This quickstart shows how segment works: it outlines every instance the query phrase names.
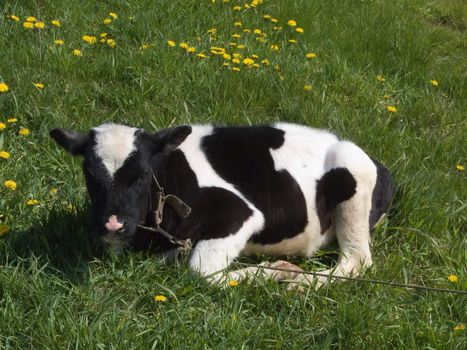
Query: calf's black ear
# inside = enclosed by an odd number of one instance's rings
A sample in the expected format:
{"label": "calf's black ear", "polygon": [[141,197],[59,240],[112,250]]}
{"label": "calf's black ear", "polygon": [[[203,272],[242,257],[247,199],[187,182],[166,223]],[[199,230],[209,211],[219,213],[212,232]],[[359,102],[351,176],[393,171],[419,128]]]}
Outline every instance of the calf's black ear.
{"label": "calf's black ear", "polygon": [[84,155],[85,147],[89,137],[87,134],[83,134],[72,130],[56,128],[57,129],[52,129],[49,133],[50,137],[54,139],[58,144],[70,153],[74,155]]}
{"label": "calf's black ear", "polygon": [[169,152],[177,148],[185,139],[192,131],[192,127],[187,125],[183,125],[172,128],[167,129],[151,134],[145,133],[145,139],[149,142],[151,151],[154,153],[163,152]]}

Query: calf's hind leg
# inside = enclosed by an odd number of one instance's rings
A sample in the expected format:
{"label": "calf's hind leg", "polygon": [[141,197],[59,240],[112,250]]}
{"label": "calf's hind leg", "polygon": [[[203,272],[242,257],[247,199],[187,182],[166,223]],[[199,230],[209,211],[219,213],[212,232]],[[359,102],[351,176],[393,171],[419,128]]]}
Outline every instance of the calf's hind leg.
{"label": "calf's hind leg", "polygon": [[[370,235],[369,218],[372,200],[372,195],[376,182],[377,172],[376,167],[372,161],[361,149],[351,142],[343,141],[332,145],[325,156],[325,173],[318,183],[317,192],[317,205],[320,219],[324,225],[329,219],[334,227],[340,251],[340,257],[335,268],[320,272],[327,275],[342,276],[357,275],[363,268],[371,266],[372,262],[370,247]],[[327,281],[328,277],[317,277],[302,275],[298,275],[290,286],[290,289],[303,288],[304,285],[310,285],[315,283],[318,287]]]}

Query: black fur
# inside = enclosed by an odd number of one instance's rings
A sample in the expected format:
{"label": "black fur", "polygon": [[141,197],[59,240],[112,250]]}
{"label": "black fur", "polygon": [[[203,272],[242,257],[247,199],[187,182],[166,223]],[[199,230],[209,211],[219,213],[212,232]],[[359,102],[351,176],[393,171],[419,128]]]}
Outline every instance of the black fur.
{"label": "black fur", "polygon": [[251,242],[265,244],[279,242],[286,238],[292,237],[302,232],[308,223],[305,198],[298,184],[286,170],[276,171],[274,167],[274,163],[270,153],[270,149],[276,149],[282,146],[284,139],[284,131],[268,126],[258,126],[254,127],[228,127],[216,128],[213,134],[204,138],[202,146],[210,163],[214,169],[223,179],[232,184],[264,214],[265,224],[263,231],[251,238]]}
{"label": "black fur", "polygon": [[351,198],[356,192],[356,180],[346,168],[334,168],[325,173],[317,182],[316,191],[316,202],[317,214],[320,221],[321,231],[322,235],[332,224],[332,210],[340,203]]}
{"label": "black fur", "polygon": [[376,184],[372,194],[372,206],[370,211],[369,224],[370,229],[374,227],[383,214],[387,212],[393,196],[394,192],[394,187],[393,180],[389,171],[389,170],[376,160],[372,159],[373,162],[377,168],[377,175]]}
{"label": "black fur", "polygon": [[196,177],[181,151],[177,150],[169,154],[162,154],[154,158],[153,165],[159,182],[166,192],[177,196],[190,206],[192,211],[186,220],[181,220],[174,211],[168,208],[164,215],[163,227],[180,239],[189,238],[193,240],[219,238],[235,233],[252,213],[244,201],[234,194],[224,189],[215,187],[199,187]]}

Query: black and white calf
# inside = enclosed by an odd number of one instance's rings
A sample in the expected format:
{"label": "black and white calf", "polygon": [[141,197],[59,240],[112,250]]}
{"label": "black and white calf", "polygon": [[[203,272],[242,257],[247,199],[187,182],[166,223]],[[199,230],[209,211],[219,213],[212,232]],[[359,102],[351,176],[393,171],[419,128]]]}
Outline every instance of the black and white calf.
{"label": "black and white calf", "polygon": [[[393,192],[391,177],[387,169],[372,159],[353,143],[340,140],[332,133],[299,125],[280,123],[268,126],[238,127],[215,127],[208,125],[180,126],[151,133],[132,127],[114,124],[104,124],[85,134],[63,129],[54,129],[49,133],[55,141],[72,154],[84,156],[83,168],[92,205],[93,230],[117,250],[126,245],[143,245],[148,249],[152,239],[137,228],[138,224],[152,225],[151,195],[154,191],[153,173],[166,192],[178,196],[192,208],[192,213],[184,220],[168,208],[161,226],[179,239],[190,238],[195,244],[190,257],[190,267],[205,276],[226,268],[238,256],[256,253],[309,256],[337,237],[341,255],[338,265],[332,272],[336,275],[356,274],[360,269],[371,265],[370,231],[388,208]],[[229,273],[231,278],[241,278],[253,270],[245,269]]]}

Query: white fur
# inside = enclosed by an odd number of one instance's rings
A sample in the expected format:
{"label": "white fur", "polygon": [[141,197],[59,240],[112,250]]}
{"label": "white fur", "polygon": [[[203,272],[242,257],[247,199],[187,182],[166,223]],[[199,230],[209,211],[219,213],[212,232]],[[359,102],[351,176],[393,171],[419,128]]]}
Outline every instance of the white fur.
{"label": "white fur", "polygon": [[135,139],[135,134],[136,128],[110,123],[108,124],[104,124],[93,129],[96,133],[96,144],[94,149],[97,155],[102,161],[110,176],[113,177],[114,173],[120,168],[131,153],[137,149],[134,143]]}
{"label": "white fur", "polygon": [[274,126],[284,131],[284,144],[279,148],[270,150],[274,163],[276,171],[285,170],[292,176],[299,185],[304,196],[307,208],[308,223],[303,233],[274,244],[260,246],[253,244],[248,244],[246,252],[255,251],[267,254],[282,255],[303,255],[310,256],[320,248],[333,239],[334,231],[331,229],[322,234],[315,204],[316,186],[316,181],[320,179],[325,170],[324,166],[327,148],[339,141],[336,136],[326,131],[293,124],[279,123]]}
{"label": "white fur", "polygon": [[[338,264],[332,269],[321,271],[322,274],[337,276],[343,276],[356,275],[364,268],[371,266],[372,262],[370,247],[369,217],[373,190],[376,183],[377,169],[371,160],[361,149],[351,142],[343,141],[335,144],[329,148],[326,154],[325,165],[325,171],[339,167],[345,167],[351,172],[357,183],[356,193],[350,199],[339,204],[334,211],[333,218],[334,226],[340,249],[340,256]],[[320,286],[328,281],[327,277],[316,277],[299,274],[293,280],[297,283],[291,285],[288,289],[303,289],[303,285],[313,285]]]}

